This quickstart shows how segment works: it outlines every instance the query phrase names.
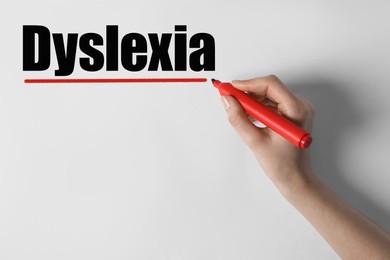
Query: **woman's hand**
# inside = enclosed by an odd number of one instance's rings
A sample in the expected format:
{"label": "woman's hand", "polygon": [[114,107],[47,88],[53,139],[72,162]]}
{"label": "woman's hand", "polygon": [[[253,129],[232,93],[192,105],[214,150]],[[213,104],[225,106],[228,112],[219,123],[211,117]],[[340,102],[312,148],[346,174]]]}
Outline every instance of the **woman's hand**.
{"label": "woman's hand", "polygon": [[[308,220],[343,259],[390,259],[390,238],[385,231],[355,210],[316,178],[312,173],[309,155],[309,151],[298,148],[268,128],[256,128],[235,98],[231,96],[223,96],[222,100],[227,112],[229,121],[253,152],[266,173],[280,191],[293,206]],[[312,105],[302,98],[295,95],[275,76],[269,76],[242,81],[233,81],[233,86],[248,93],[306,130],[311,131],[314,113],[314,109]]]}
{"label": "woman's hand", "polygon": [[[222,100],[228,115],[229,121],[245,142],[253,152],[263,169],[269,177],[279,189],[283,193],[304,183],[312,177],[310,164],[309,151],[298,148],[275,132],[268,128],[260,128],[256,127],[236,99],[231,96],[223,96]],[[241,90],[246,92],[256,99],[306,130],[311,132],[314,114],[314,108],[309,102],[291,92],[276,76],[271,75],[266,77],[261,77],[249,80],[232,81],[233,86]]]}

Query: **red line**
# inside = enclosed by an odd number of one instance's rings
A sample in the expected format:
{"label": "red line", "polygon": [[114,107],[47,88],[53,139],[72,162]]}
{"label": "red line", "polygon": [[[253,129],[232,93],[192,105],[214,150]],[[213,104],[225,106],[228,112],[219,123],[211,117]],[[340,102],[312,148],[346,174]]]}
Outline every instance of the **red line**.
{"label": "red line", "polygon": [[84,78],[74,79],[67,78],[69,79],[25,79],[24,82],[27,83],[173,83],[194,82],[206,82],[208,78],[106,78],[86,79]]}

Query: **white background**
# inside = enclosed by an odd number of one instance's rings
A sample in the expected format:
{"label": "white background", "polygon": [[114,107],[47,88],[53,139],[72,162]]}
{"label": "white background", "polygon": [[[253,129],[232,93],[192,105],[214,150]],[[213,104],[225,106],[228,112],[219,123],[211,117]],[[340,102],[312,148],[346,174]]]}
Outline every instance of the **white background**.
{"label": "white background", "polygon": [[120,36],[130,32],[149,33],[173,32],[176,24],[187,24],[189,37],[198,32],[209,32],[216,39],[216,72],[146,72],[132,73],[128,71],[88,73],[81,70],[77,64],[73,77],[216,77],[225,81],[255,77],[274,73],[298,93],[310,99],[318,109],[312,151],[316,175],[355,207],[386,229],[390,229],[389,153],[390,67],[390,6],[388,1],[104,1],[40,1],[1,0],[0,5],[0,72],[0,259],[225,259],[339,259],[333,251],[310,225],[278,192],[228,123],[217,92],[209,83],[173,84],[27,85],[22,82],[26,78],[53,77],[57,65],[53,51],[50,70],[36,73],[22,72],[22,26],[30,24],[46,25],[53,33],[96,32],[105,37],[105,25],[118,24]]}

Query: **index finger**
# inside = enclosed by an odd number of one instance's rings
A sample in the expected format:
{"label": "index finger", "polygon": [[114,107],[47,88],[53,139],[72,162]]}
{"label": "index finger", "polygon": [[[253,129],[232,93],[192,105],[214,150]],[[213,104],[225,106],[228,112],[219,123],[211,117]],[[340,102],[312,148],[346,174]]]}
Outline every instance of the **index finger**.
{"label": "index finger", "polygon": [[294,110],[298,103],[299,103],[299,99],[288,89],[278,77],[274,75],[264,77],[260,77],[248,80],[236,80],[232,81],[232,85],[238,89],[251,93],[265,97],[277,103],[278,103],[278,109],[283,113],[290,114],[288,110]]}

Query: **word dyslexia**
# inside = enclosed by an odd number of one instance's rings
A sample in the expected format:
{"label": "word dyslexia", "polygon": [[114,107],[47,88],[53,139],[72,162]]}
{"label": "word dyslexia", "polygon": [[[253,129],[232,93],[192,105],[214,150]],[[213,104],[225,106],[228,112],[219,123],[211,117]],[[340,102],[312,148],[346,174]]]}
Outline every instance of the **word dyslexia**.
{"label": "word dyslexia", "polygon": [[[147,38],[138,33],[129,33],[124,35],[120,43],[120,58],[123,68],[129,71],[135,72],[140,71],[147,67],[148,71],[157,71],[160,65],[162,71],[187,71],[187,58],[191,70],[196,71],[215,71],[215,41],[212,35],[205,33],[197,33],[190,37],[188,44],[191,52],[188,58],[187,56],[187,25],[176,25],[173,38],[174,46],[173,52],[174,56],[173,65],[170,55],[170,49],[172,33],[162,33],[160,37],[157,33],[149,33]],[[102,36],[96,33],[85,33],[79,37],[79,33],[68,33],[66,42],[62,33],[53,33],[52,37],[58,64],[58,68],[55,72],[55,76],[67,76],[73,73],[76,61],[77,46],[79,46],[80,51],[87,56],[80,55],[79,62],[81,68],[86,71],[93,72],[101,70],[105,63],[107,71],[118,71],[119,55],[119,46],[118,25],[106,25],[106,41],[105,56],[100,50],[94,47],[104,45],[104,40]],[[43,71],[49,69],[51,61],[51,36],[48,28],[40,25],[25,25],[23,28],[23,71]],[[150,45],[151,51],[148,52],[148,39]]]}

